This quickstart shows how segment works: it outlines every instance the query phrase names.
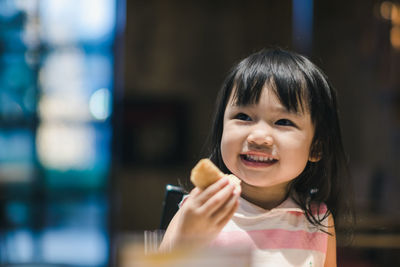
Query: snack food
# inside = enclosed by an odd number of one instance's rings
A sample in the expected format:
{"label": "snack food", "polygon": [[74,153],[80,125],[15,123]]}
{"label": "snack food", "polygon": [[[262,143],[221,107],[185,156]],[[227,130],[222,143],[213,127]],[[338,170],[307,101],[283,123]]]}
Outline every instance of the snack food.
{"label": "snack food", "polygon": [[[209,159],[201,159],[192,170],[191,173],[190,179],[195,186],[201,188],[199,189],[204,189],[226,175],[218,169],[218,167],[213,164]],[[227,175],[229,180],[231,180],[235,185],[240,186],[240,180],[235,175],[231,174]]]}

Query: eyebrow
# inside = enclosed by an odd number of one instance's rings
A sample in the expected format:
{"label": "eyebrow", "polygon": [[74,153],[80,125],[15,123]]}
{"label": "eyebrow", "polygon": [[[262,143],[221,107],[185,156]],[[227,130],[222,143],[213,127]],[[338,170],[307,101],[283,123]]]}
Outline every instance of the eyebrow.
{"label": "eyebrow", "polygon": [[273,107],[273,111],[279,113],[283,113],[297,116],[301,116],[304,114],[298,110],[297,111],[293,110],[289,110],[285,107],[284,106],[280,106],[278,107]]}
{"label": "eyebrow", "polygon": [[[272,107],[272,111],[276,113],[282,113],[290,115],[299,116],[305,115],[303,111],[302,113],[299,109],[298,111],[293,110],[289,110],[281,104],[279,105],[281,106]],[[251,104],[241,105],[236,103],[232,103],[231,106],[235,108],[252,108],[252,106],[258,105],[256,104]]]}

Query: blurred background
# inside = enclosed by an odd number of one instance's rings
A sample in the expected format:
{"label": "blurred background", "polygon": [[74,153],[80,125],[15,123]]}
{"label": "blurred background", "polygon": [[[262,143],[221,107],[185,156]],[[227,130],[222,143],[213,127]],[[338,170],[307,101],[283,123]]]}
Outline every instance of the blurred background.
{"label": "blurred background", "polygon": [[35,263],[69,266],[115,266],[118,240],[125,235],[159,228],[166,184],[188,184],[189,171],[199,158],[207,155],[205,145],[217,92],[231,66],[249,54],[265,47],[278,46],[304,53],[325,71],[338,92],[344,141],[354,178],[356,207],[358,218],[353,244],[347,246],[339,239],[338,257],[340,266],[400,266],[400,98],[400,2],[393,0],[316,1],[310,0],[252,1],[72,0],[0,0],[0,265],[19,265]]}

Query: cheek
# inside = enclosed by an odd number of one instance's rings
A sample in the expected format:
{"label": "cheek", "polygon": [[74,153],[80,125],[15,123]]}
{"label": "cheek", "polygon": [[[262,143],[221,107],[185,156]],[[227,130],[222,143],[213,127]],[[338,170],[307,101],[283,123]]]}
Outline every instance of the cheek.
{"label": "cheek", "polygon": [[311,140],[310,140],[307,138],[299,138],[298,140],[294,141],[290,144],[291,143],[287,144],[293,149],[293,153],[291,153],[292,157],[297,158],[298,163],[299,162],[301,162],[305,165],[308,161],[310,156]]}
{"label": "cheek", "polygon": [[228,129],[224,129],[224,131],[221,140],[221,153],[223,160],[227,166],[230,163],[235,156],[234,156],[236,151],[237,154],[237,150],[240,149],[240,143],[236,134]]}
{"label": "cheek", "polygon": [[225,131],[222,136],[221,143],[221,153],[224,160],[225,162],[225,159],[226,155],[230,153],[230,145],[231,141],[229,137],[229,135],[225,134]]}
{"label": "cheek", "polygon": [[287,136],[287,138],[282,138],[279,140],[279,144],[277,144],[279,152],[285,155],[292,160],[297,159],[296,161],[305,159],[303,160],[307,161],[308,160],[310,148],[310,143],[311,143],[308,139],[303,136],[295,135],[297,136]]}
{"label": "cheek", "polygon": [[298,152],[302,152],[303,151],[304,153],[308,152],[310,146],[308,140],[299,138],[300,139],[291,140],[286,142],[286,147],[290,148]]}

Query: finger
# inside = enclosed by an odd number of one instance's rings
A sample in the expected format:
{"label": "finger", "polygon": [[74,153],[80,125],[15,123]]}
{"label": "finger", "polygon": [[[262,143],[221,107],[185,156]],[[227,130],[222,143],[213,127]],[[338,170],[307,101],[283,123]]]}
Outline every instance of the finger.
{"label": "finger", "polygon": [[206,202],[213,196],[223,188],[227,186],[229,183],[229,179],[228,181],[227,177],[222,177],[222,178],[202,191],[199,189],[200,192],[198,196],[198,200],[200,205],[202,205]]}
{"label": "finger", "polygon": [[225,218],[226,215],[230,213],[233,207],[238,202],[238,198],[239,196],[233,192],[226,202],[218,209],[211,215],[214,219],[217,223],[218,222],[224,218]]}
{"label": "finger", "polygon": [[[201,192],[199,188],[196,187],[192,189],[187,197],[185,197],[183,201],[182,200],[181,205],[184,203],[196,203],[196,199],[197,197]],[[185,206],[187,206],[186,204]]]}
{"label": "finger", "polygon": [[195,197],[201,193],[201,190],[199,188],[195,187],[196,188],[193,188],[189,194],[191,197]]}
{"label": "finger", "polygon": [[233,193],[235,189],[235,187],[233,184],[229,184],[223,188],[219,191],[203,204],[201,208],[204,209],[205,214],[209,215],[210,216],[220,209],[229,202],[230,199],[234,197]]}
{"label": "finger", "polygon": [[232,217],[238,208],[239,206],[239,202],[237,198],[233,205],[230,209],[228,213],[225,214],[225,216],[221,217],[217,223],[217,227],[222,228],[225,226]]}

